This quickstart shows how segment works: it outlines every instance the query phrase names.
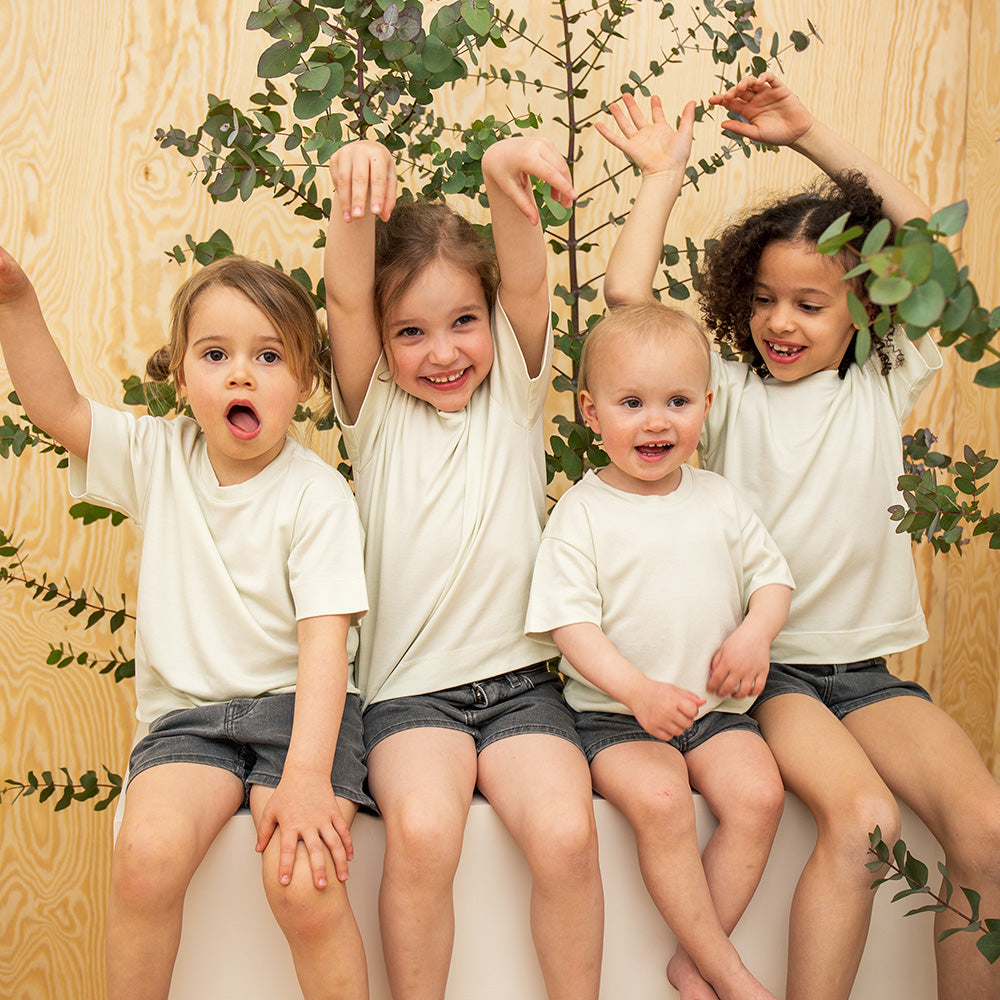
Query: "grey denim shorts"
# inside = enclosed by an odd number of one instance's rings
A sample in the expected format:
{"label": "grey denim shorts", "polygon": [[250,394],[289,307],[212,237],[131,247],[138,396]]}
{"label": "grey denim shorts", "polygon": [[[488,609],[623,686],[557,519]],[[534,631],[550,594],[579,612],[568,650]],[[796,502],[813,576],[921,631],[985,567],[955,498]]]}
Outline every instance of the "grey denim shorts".
{"label": "grey denim shorts", "polygon": [[592,763],[599,752],[617,744],[641,741],[664,743],[673,747],[683,754],[689,752],[719,733],[732,730],[747,730],[760,734],[757,722],[745,714],[712,711],[697,719],[687,730],[668,741],[663,741],[647,732],[631,714],[592,711],[582,712],[574,712],[577,729],[588,763]]}
{"label": "grey denim shorts", "polygon": [[409,729],[425,727],[451,729],[467,733],[474,737],[477,753],[500,739],[530,733],[542,733],[562,737],[580,748],[571,710],[562,698],[562,680],[543,664],[536,664],[511,672],[435,692],[378,701],[368,706],[363,715],[366,758],[377,744],[389,736]]}
{"label": "grey denim shorts", "polygon": [[[274,788],[280,781],[291,738],[295,693],[280,693],[251,698],[244,698],[169,712],[152,723],[148,732],[133,748],[129,763],[129,780],[148,768],[167,763],[195,763],[222,768],[235,774],[245,785],[248,802],[249,788],[255,784]],[[367,769],[363,761],[363,750],[360,696],[350,693],[346,699],[331,776],[331,785],[337,795],[373,812],[378,811],[366,788]]]}
{"label": "grey denim shorts", "polygon": [[780,695],[793,693],[804,694],[820,701],[840,720],[853,711],[892,697],[912,695],[931,701],[931,697],[923,687],[914,682],[901,680],[888,671],[884,657],[875,658],[842,664],[800,665],[771,662],[764,689],[751,708],[751,713],[767,700]]}

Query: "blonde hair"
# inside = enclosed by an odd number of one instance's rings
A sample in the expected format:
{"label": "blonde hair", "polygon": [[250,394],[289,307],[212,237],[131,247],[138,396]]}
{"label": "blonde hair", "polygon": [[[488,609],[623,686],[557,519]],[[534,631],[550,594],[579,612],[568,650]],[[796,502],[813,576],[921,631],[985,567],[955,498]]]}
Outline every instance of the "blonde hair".
{"label": "blonde hair", "polygon": [[704,353],[707,383],[711,352],[704,329],[694,318],[678,309],[655,302],[615,308],[607,313],[590,331],[584,343],[580,358],[577,381],[577,394],[590,390],[589,386],[611,348],[622,350],[622,342],[628,339],[635,348],[653,342],[683,337],[697,343]]}
{"label": "blonde hair", "polygon": [[265,315],[278,333],[288,357],[289,366],[298,379],[312,391],[321,385],[327,393],[331,385],[330,354],[328,340],[318,319],[315,305],[309,292],[294,278],[274,266],[233,254],[208,264],[185,281],[175,294],[171,304],[169,342],[151,355],[146,364],[146,376],[156,382],[174,381],[175,386],[187,347],[188,327],[194,306],[200,295],[210,289],[220,287],[230,288],[242,294]]}

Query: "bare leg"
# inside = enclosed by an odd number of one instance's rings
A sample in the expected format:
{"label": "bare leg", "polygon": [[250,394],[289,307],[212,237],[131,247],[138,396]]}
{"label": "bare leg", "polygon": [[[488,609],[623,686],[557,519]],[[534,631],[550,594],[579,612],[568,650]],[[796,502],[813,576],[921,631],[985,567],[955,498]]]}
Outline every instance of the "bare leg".
{"label": "bare leg", "polygon": [[114,851],[106,937],[108,1000],[166,1000],[180,938],[184,896],[192,876],[218,832],[239,807],[245,793],[241,780],[224,769],[193,763],[177,763],[154,766],[138,774],[129,785],[125,801],[125,814]]}
{"label": "bare leg", "polygon": [[614,745],[598,753],[591,764],[595,789],[624,813],[635,833],[641,872],[650,896],[687,955],[692,957],[705,984],[710,986],[714,994],[685,977],[687,996],[717,997],[721,1000],[775,1000],[772,995],[746,969],[722,926],[714,906],[699,853],[694,807],[687,768],[682,754],[667,744],[638,741]]}
{"label": "bare leg", "polygon": [[600,875],[590,773],[583,753],[567,740],[549,734],[525,734],[500,740],[486,747],[479,757],[479,786],[524,853],[532,873],[531,928],[549,1000],[596,1000],[599,993],[603,936],[603,889]]}
{"label": "bare leg", "polygon": [[[718,820],[718,825],[702,853],[702,862],[711,897],[723,929],[727,935],[731,934],[754,893],[764,869],[784,805],[784,789],[773,756],[762,739],[754,733],[737,730],[718,734],[685,755],[691,784],[700,793]],[[716,995],[704,981],[694,961],[679,945],[668,967],[668,977],[683,998],[710,998]]]}
{"label": "bare leg", "polygon": [[[907,696],[889,699],[849,714],[843,721],[867,752],[882,778],[923,820],[944,848],[949,875],[962,906],[965,898],[957,891],[960,885],[980,892],[982,917],[1000,917],[1000,789],[967,736],[949,715],[922,699]],[[975,934],[956,934],[936,944],[939,1000],[996,1000],[1000,995],[1000,967],[988,963],[975,947]],[[946,928],[962,924],[954,915],[942,914],[937,917],[936,935]]]}
{"label": "bare leg", "polygon": [[452,885],[460,856],[464,830],[476,780],[476,752],[472,737],[459,731],[426,727],[406,730],[386,738],[374,747],[368,759],[370,785],[385,822],[386,848],[379,902],[380,924],[386,968],[394,1000],[443,1000],[451,960],[454,932]]}
{"label": "bare leg", "polygon": [[[299,983],[305,1000],[368,1000],[367,966],[362,940],[348,899],[346,884],[338,881],[331,858],[328,867],[328,886],[318,891],[313,884],[308,855],[303,844],[299,844],[291,883],[285,887],[278,881],[278,865],[280,850],[280,836],[277,832],[268,844],[262,859],[262,873],[265,892],[273,913],[289,944]],[[257,785],[251,789],[250,805],[256,824],[275,789]],[[344,819],[350,824],[358,811],[355,803],[337,798]]]}
{"label": "bare leg", "polygon": [[787,1000],[848,1000],[865,944],[874,896],[870,886],[873,876],[867,869],[869,834],[878,825],[889,843],[899,837],[900,819],[895,799],[852,734],[821,702],[806,695],[790,694],[773,697],[754,712],[778,765],[786,787],[801,798],[815,817],[818,841],[799,878],[790,913]]}

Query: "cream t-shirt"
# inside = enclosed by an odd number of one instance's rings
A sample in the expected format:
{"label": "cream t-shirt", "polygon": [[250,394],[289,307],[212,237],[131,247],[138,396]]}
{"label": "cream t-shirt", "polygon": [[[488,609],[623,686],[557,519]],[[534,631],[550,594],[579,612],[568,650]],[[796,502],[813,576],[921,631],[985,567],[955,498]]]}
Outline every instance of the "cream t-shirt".
{"label": "cream t-shirt", "polygon": [[[385,356],[380,360],[355,423],[342,425],[366,537],[365,565],[371,613],[362,623],[357,675],[365,703],[435,691],[497,675],[550,657],[552,648],[524,637],[523,629],[531,572],[544,518],[546,480],[542,431],[552,354],[550,333],[540,375],[531,379],[508,319],[497,301],[491,318],[496,358],[488,375],[462,411],[447,414],[400,389],[392,380]],[[341,418],[346,412],[335,385],[335,405]]]}
{"label": "cream t-shirt", "polygon": [[914,344],[898,331],[892,335],[903,364],[883,376],[874,355],[861,368],[853,364],[842,381],[836,371],[822,371],[791,384],[758,377],[747,366],[713,356],[711,385],[714,395],[699,448],[702,465],[728,478],[761,518],[789,562],[796,584],[787,625],[771,647],[773,661],[803,664],[852,662],[911,648],[927,639],[908,534],[897,534],[886,508],[902,501],[895,485],[902,471],[901,426],[920,393],[941,365],[940,355],[929,336]]}
{"label": "cream t-shirt", "polygon": [[[558,501],[546,526],[535,567],[526,624],[527,633],[548,639],[553,628],[583,622],[598,625],[619,652],[647,676],[685,688],[707,699],[698,716],[711,711],[744,712],[754,699],[722,698],[706,690],[713,655],[743,619],[751,594],[767,584],[793,585],[786,562],[758,518],[729,482],[710,472],[684,466],[678,488],[665,496],[638,495],[611,487],[591,471]],[[565,698],[575,710],[631,713],[628,708],[590,683],[563,657],[560,669],[567,675]]]}
{"label": "cream t-shirt", "polygon": [[[295,689],[298,659],[297,620],[329,614],[363,615],[368,606],[363,570],[363,538],[355,500],[344,478],[315,454],[288,437],[279,456],[251,480],[236,485],[220,487],[206,453],[204,437],[197,423],[186,417],[166,419],[135,415],[91,402],[92,424],[88,460],[70,459],[70,494],[126,513],[143,531],[136,612],[136,689],[139,720],[149,722],[172,710]],[[354,656],[357,640],[354,628],[349,632],[348,660]]]}

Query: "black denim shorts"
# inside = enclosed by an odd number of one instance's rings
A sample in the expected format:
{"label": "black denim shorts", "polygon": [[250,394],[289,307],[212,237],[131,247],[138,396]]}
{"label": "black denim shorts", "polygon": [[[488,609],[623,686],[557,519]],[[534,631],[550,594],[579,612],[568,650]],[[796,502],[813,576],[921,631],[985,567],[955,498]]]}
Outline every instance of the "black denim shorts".
{"label": "black denim shorts", "polygon": [[477,753],[498,740],[527,733],[542,733],[561,737],[580,747],[572,712],[563,699],[561,678],[542,663],[486,679],[434,692],[384,700],[370,704],[363,715],[366,756],[384,738],[409,729],[425,727],[452,729],[467,733],[474,737]]}
{"label": "black denim shorts", "polygon": [[821,701],[840,720],[853,711],[892,697],[911,695],[931,701],[929,693],[917,683],[898,679],[888,671],[884,657],[876,657],[866,660],[842,664],[798,665],[771,662],[765,688],[752,707],[751,712],[771,698],[790,693],[804,694]]}
{"label": "black denim shorts", "polygon": [[[255,784],[275,788],[280,780],[291,737],[295,693],[282,693],[233,700],[169,712],[152,723],[148,732],[133,748],[129,763],[129,780],[148,768],[167,763],[196,763],[223,768],[235,774],[248,789]],[[331,785],[337,795],[377,813],[374,801],[366,790],[367,769],[363,760],[363,750],[360,696],[349,694],[346,699],[331,776]]]}

